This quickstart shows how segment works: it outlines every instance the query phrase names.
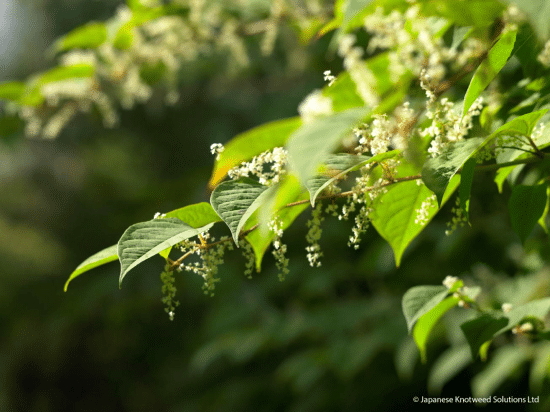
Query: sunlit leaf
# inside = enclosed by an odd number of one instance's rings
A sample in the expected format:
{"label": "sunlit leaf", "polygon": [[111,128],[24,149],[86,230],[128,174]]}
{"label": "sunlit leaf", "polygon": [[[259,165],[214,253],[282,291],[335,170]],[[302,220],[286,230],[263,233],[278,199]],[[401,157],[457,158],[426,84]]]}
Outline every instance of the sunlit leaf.
{"label": "sunlit leaf", "polygon": [[69,278],[65,283],[64,290],[67,291],[68,286],[71,281],[75,278],[84,273],[94,268],[116,260],[118,259],[117,250],[117,245],[113,245],[95,254],[88,258],[77,267],[71,274]]}
{"label": "sunlit leaf", "polygon": [[56,41],[53,46],[56,52],[74,49],[83,49],[96,48],[103,43],[104,43],[107,38],[107,30],[105,24],[101,23],[89,23],[71,31]]}
{"label": "sunlit leaf", "polygon": [[10,100],[14,101],[18,100],[21,96],[25,88],[25,84],[21,82],[17,82],[6,82],[0,84],[0,99]]}
{"label": "sunlit leaf", "polygon": [[178,218],[194,228],[198,228],[207,225],[207,224],[222,221],[221,219],[209,203],[205,202],[186,206],[166,213],[166,218]]}
{"label": "sunlit leaf", "polygon": [[[374,200],[372,206],[373,210],[368,217],[377,231],[391,246],[394,252],[396,264],[399,267],[404,251],[412,241],[430,222],[440,209],[435,201],[431,200],[432,192],[424,185],[418,185],[416,181],[405,181],[388,187],[387,192],[380,195]],[[458,175],[448,186],[442,200],[443,205],[456,189],[460,180]],[[421,217],[419,211],[424,204],[425,216]]]}
{"label": "sunlit leaf", "polygon": [[156,219],[131,225],[124,233],[118,243],[117,252],[121,266],[121,271],[119,281],[120,285],[128,272],[142,262],[171,247],[191,237],[208,230],[214,223],[211,223],[203,227],[196,229],[176,218],[168,218],[164,219]]}
{"label": "sunlit leaf", "polygon": [[[172,211],[165,214],[165,218],[178,218],[194,228],[199,228],[208,225],[208,224],[222,221],[209,203],[204,202],[196,204],[190,205]],[[167,259],[172,248],[170,247],[159,253],[163,258]]]}
{"label": "sunlit leaf", "polygon": [[220,155],[219,159],[216,161],[212,175],[209,182],[209,187],[214,188],[224,177],[230,169],[241,164],[242,162],[247,161],[260,154],[271,149],[284,146],[289,137],[301,124],[301,119],[297,117],[271,122],[255,128],[236,136],[225,145],[225,150]]}
{"label": "sunlit leaf", "polygon": [[547,113],[549,109],[543,109],[534,112],[528,113],[524,115],[516,117],[500,127],[487,138],[486,137],[486,142],[496,137],[503,135],[514,136],[512,135],[527,136],[531,136],[536,125],[542,117],[543,115]]}
{"label": "sunlit leaf", "polygon": [[364,105],[364,101],[358,93],[356,85],[347,71],[345,71],[338,76],[332,85],[324,87],[322,92],[324,96],[331,98],[334,112],[338,112],[356,107],[360,107]]}
{"label": "sunlit leaf", "polygon": [[473,26],[479,28],[486,27],[494,23],[495,19],[501,16],[504,9],[503,5],[496,1],[478,0],[432,0],[428,1],[420,1],[419,3],[423,12],[429,15],[441,16],[446,18],[461,26]]}
{"label": "sunlit leaf", "polygon": [[496,44],[492,47],[487,56],[479,66],[473,76],[465,96],[463,115],[467,113],[470,107],[505,65],[513,49],[517,32],[515,31],[510,31],[503,34]]}

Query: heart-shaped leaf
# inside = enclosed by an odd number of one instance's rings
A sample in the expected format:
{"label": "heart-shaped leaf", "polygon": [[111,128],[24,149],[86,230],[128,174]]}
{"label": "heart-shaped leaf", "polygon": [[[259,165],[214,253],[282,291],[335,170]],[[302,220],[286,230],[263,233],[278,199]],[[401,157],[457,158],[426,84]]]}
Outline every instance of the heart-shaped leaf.
{"label": "heart-shaped leaf", "polygon": [[240,232],[243,227],[252,214],[265,200],[265,195],[261,195],[269,188],[249,178],[243,178],[238,180],[224,182],[217,186],[211,196],[211,205],[215,211],[227,225],[231,232],[236,245],[238,246]]}
{"label": "heart-shaped leaf", "polygon": [[128,272],[142,262],[190,237],[195,236],[202,232],[207,231],[214,224],[211,223],[200,228],[194,228],[179,219],[173,218],[168,218],[164,219],[155,219],[148,221],[135,224],[129,227],[124,233],[118,243],[117,251],[121,265],[121,271],[119,281],[120,285]]}

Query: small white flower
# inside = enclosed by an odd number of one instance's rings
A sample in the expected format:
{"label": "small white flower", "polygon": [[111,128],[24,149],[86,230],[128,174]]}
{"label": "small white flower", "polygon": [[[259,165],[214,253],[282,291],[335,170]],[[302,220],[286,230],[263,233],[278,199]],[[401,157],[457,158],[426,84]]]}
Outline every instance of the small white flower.
{"label": "small white flower", "polygon": [[513,305],[509,303],[505,303],[503,304],[502,304],[501,308],[504,313],[508,313],[512,310],[513,306]]}
{"label": "small white flower", "polygon": [[452,287],[459,279],[458,277],[450,276],[445,276],[447,277],[443,280],[442,284],[448,288],[449,289],[453,288]]}
{"label": "small white flower", "polygon": [[225,148],[222,144],[218,143],[215,143],[210,146],[210,148],[211,154],[216,155],[216,160],[219,160],[220,156],[220,152],[221,154],[225,149]]}

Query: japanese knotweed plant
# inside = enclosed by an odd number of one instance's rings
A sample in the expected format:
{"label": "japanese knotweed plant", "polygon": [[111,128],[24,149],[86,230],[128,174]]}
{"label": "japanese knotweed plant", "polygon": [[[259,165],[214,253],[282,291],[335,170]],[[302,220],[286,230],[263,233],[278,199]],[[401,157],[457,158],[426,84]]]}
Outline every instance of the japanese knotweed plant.
{"label": "japanese knotweed plant", "polygon": [[[267,123],[235,137],[225,145],[213,144],[211,149],[216,158],[210,182],[211,202],[186,206],[129,227],[116,244],[90,257],[72,273],[67,283],[92,268],[119,259],[121,267],[120,284],[133,267],[158,254],[166,261],[161,277],[167,314],[173,319],[177,304],[174,277],[179,271],[191,272],[203,277],[205,293],[212,295],[219,280],[218,269],[226,249],[242,251],[246,258],[245,276],[261,269],[262,258],[271,247],[280,277],[290,276],[284,232],[303,211],[312,207],[307,236],[307,259],[312,267],[321,266],[323,255],[320,242],[323,221],[330,217],[354,222],[347,245],[358,249],[363,233],[372,226],[391,246],[398,267],[406,247],[422,232],[447,201],[454,203],[448,232],[469,221],[471,187],[477,175],[491,173],[501,193],[506,181],[510,186],[509,210],[512,226],[523,243],[538,224],[545,230],[549,196],[548,170],[550,71],[550,1],[519,1],[517,6],[498,1],[398,0],[359,1],[349,0],[335,5],[334,18],[317,32],[319,36],[333,32],[332,50],[342,61],[342,73],[320,72],[328,84],[322,89],[312,91],[297,109],[300,116]],[[469,312],[461,325],[470,351],[460,350],[462,365],[479,355],[486,359],[490,342],[508,332],[533,342],[550,338],[544,319],[550,310],[550,297],[513,305],[503,301],[498,309],[478,302],[479,288],[466,286],[459,278],[447,277],[440,286],[416,286],[403,296],[403,309],[407,323],[424,360],[427,340],[437,321],[454,306]],[[126,42],[141,41],[132,24],[127,31],[122,30],[130,20],[123,17],[109,50],[98,49],[105,55],[100,65],[115,64],[124,52]],[[171,23],[175,45],[166,39],[149,45],[151,52],[167,49],[162,65],[169,68],[185,57],[179,46],[189,29]],[[122,66],[123,83],[109,71],[112,83],[121,85],[123,106],[145,97],[149,91],[123,86],[136,79],[135,68]],[[23,85],[2,86],[3,97],[10,89],[18,99],[31,99],[35,90],[48,91],[40,79],[33,90]],[[151,26],[139,29],[154,39],[156,34],[167,37],[166,24],[151,18]],[[549,353],[519,349],[515,362],[542,356],[547,363]],[[214,225],[228,227],[227,235],[216,240],[209,232]],[[80,37],[74,32],[55,47],[64,51]],[[71,56],[71,69],[88,70],[81,57]],[[491,390],[480,385],[477,394],[481,397]],[[29,105],[20,100],[22,114]],[[84,30],[105,30],[91,25]],[[509,353],[499,352],[495,356],[505,357]],[[41,129],[29,122],[27,128]]]}

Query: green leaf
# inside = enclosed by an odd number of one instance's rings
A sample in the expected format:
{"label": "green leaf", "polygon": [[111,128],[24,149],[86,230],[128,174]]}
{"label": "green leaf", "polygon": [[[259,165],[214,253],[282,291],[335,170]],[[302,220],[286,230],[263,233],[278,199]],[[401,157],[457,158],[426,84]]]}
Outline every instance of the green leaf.
{"label": "green leaf", "polygon": [[414,339],[420,351],[422,361],[426,362],[426,344],[430,333],[435,325],[442,316],[453,307],[457,306],[460,299],[460,297],[449,296],[440,302],[433,308],[418,319],[414,327],[413,334]]}
{"label": "green leaf", "polygon": [[463,345],[451,347],[441,354],[434,363],[430,370],[428,381],[428,391],[439,395],[445,385],[472,362],[472,357],[470,349],[468,345],[464,344]]}
{"label": "green leaf", "polygon": [[476,164],[476,160],[474,158],[470,158],[464,165],[461,172],[461,179],[459,189],[460,208],[464,211],[466,217],[469,222],[469,209],[471,188]]}
{"label": "green leaf", "polygon": [[500,127],[487,138],[484,144],[496,137],[503,135],[514,136],[512,135],[531,136],[534,128],[543,115],[547,113],[549,109],[543,109],[534,112],[528,113],[524,115],[516,117]]}
{"label": "green leaf", "polygon": [[461,26],[473,26],[477,28],[483,28],[493,24],[496,18],[500,17],[504,8],[498,1],[478,0],[431,0],[429,1],[423,1],[419,2],[423,12],[429,15],[441,16],[446,18]]}
{"label": "green leaf", "polygon": [[95,69],[92,65],[86,64],[78,64],[74,65],[57,67],[45,72],[31,80],[30,80],[21,97],[19,103],[23,105],[37,106],[43,103],[44,99],[41,93],[40,89],[44,84],[60,81],[70,80],[74,79],[75,81],[82,78],[92,77],[95,73]]}
{"label": "green leaf", "polygon": [[550,3],[546,0],[504,0],[515,5],[523,12],[527,15],[540,41],[543,43],[549,38],[550,32]]}
{"label": "green leaf", "polygon": [[464,164],[481,146],[487,142],[481,138],[473,138],[453,143],[446,147],[440,155],[434,158],[429,159],[425,164],[422,170],[422,179],[427,187],[435,193],[439,204],[441,205],[445,191],[451,179],[459,170]]}
{"label": "green leaf", "polygon": [[529,359],[529,352],[522,347],[514,345],[508,345],[500,348],[494,353],[491,361],[488,366],[475,376],[472,380],[472,393],[475,398],[486,398],[491,396],[498,387],[517,370],[519,366]]}
{"label": "green leaf", "polygon": [[539,224],[546,233],[547,235],[549,232],[546,222],[546,221],[550,208],[550,187],[548,187],[546,192],[547,200],[544,210],[539,220],[538,221]]}
{"label": "green leaf", "polygon": [[167,218],[165,219],[155,219],[148,221],[135,224],[129,227],[124,233],[118,243],[117,251],[121,265],[121,271],[119,281],[120,285],[128,272],[142,262],[190,237],[195,236],[202,232],[206,231],[214,224],[211,223],[203,227],[196,229],[176,218]]}
{"label": "green leaf", "polygon": [[[282,227],[285,231],[303,211],[309,207],[308,201],[296,206],[288,207],[284,206],[297,201],[307,200],[308,192],[302,189],[298,180],[294,176],[289,175],[276,187],[270,188],[266,195],[270,195],[262,209],[266,208],[270,216],[273,212],[277,212],[278,219],[282,221]],[[246,238],[254,250],[256,263],[256,271],[260,271],[263,257],[269,246],[275,237],[274,233],[266,230],[265,231],[261,224],[259,228],[249,233]],[[262,215],[267,212],[263,210],[257,210],[245,226],[246,230],[257,224],[261,223],[265,220],[265,216],[260,216],[260,211]]]}
{"label": "green leaf", "polygon": [[519,306],[514,306],[510,312],[505,315],[509,320],[509,324],[498,331],[496,335],[503,333],[513,328],[526,318],[531,317],[540,319],[544,319],[550,311],[550,298],[544,298],[535,300]]}
{"label": "green leaf", "polygon": [[165,217],[168,218],[178,218],[194,228],[198,228],[206,225],[210,223],[214,223],[222,221],[222,220],[209,203],[205,202],[186,206],[167,213]]}
{"label": "green leaf", "polygon": [[56,41],[53,46],[54,50],[58,52],[77,48],[84,49],[96,48],[103,43],[104,43],[107,38],[107,30],[105,24],[101,23],[97,23],[89,23],[81,27],[76,28]]}
{"label": "green leaf", "polygon": [[[423,220],[417,220],[423,202],[430,202],[431,192],[425,185],[418,185],[416,181],[405,181],[388,187],[386,192],[377,197],[372,204],[373,211],[369,216],[371,222],[377,231],[391,246],[394,252],[396,264],[399,267],[404,251],[412,241],[426,226],[436,214],[439,209],[436,203],[427,208],[427,214]],[[459,184],[459,177],[451,181],[441,203],[444,204]]]}
{"label": "green leaf", "polygon": [[113,41],[113,47],[114,47],[120,50],[125,50],[130,48],[132,44],[134,39],[133,30],[134,26],[131,21],[121,26],[117,32],[115,37]]}
{"label": "green leaf", "polygon": [[7,82],[0,84],[0,99],[6,100],[10,100],[14,101],[18,100],[24,91],[25,87],[25,83],[19,82],[14,81],[12,82]]}
{"label": "green leaf", "polygon": [[510,31],[501,35],[501,37],[488,53],[486,58],[477,69],[472,78],[464,99],[464,105],[463,116],[466,114],[473,103],[490,83],[505,65],[513,49],[516,37],[517,31]]}
{"label": "green leaf", "polygon": [[453,37],[452,41],[451,48],[452,49],[456,50],[461,43],[474,31],[473,27],[469,26],[458,27],[458,26],[454,28],[453,33]]}
{"label": "green leaf", "polygon": [[438,304],[448,295],[449,291],[444,285],[436,286],[428,285],[426,286],[417,286],[410,289],[404,294],[402,301],[402,307],[409,331],[410,332],[418,319],[432,309]]}
{"label": "green leaf", "polygon": [[547,189],[546,184],[532,186],[518,185],[513,187],[511,196],[508,204],[512,226],[514,230],[518,235],[523,243],[532,231],[536,224],[543,214],[547,203]]}
{"label": "green leaf", "polygon": [[472,355],[476,357],[482,347],[486,342],[490,342],[493,338],[512,329],[526,318],[532,317],[540,319],[544,319],[550,310],[550,298],[545,298],[533,301],[520,306],[513,307],[511,311],[506,314],[499,312],[487,313],[464,323],[461,326],[472,351]]}
{"label": "green leaf", "polygon": [[46,84],[52,82],[59,81],[76,78],[82,78],[93,77],[95,70],[94,66],[87,64],[82,63],[68,66],[63,66],[57,67],[43,73],[39,78],[39,84],[41,85]]}
{"label": "green leaf", "polygon": [[247,178],[243,178],[236,181],[223,182],[215,188],[211,195],[211,205],[215,211],[228,226],[232,234],[236,244],[238,246],[240,232],[243,227],[252,214],[261,204],[265,199],[265,195],[262,195],[268,187]]}
{"label": "green leaf", "polygon": [[66,282],[64,287],[64,291],[66,292],[69,284],[73,279],[77,277],[83,273],[88,271],[94,268],[110,262],[114,261],[118,259],[117,250],[117,245],[113,245],[95,254],[88,258],[77,267],[71,274],[69,278]]}
{"label": "green leaf", "polygon": [[523,165],[520,165],[516,166],[511,166],[501,167],[495,174],[494,181],[497,185],[499,193],[502,194],[503,187],[504,183],[508,177],[514,170],[517,167]]}
{"label": "green leaf", "polygon": [[[178,218],[194,228],[198,228],[208,224],[222,221],[220,217],[216,213],[210,204],[205,202],[189,205],[179,209],[166,213],[164,218]],[[159,253],[163,258],[167,259],[172,248],[171,246]]]}
{"label": "green leaf", "polygon": [[301,124],[301,119],[297,117],[267,123],[236,136],[225,145],[225,150],[220,155],[219,159],[216,161],[212,175],[209,182],[209,187],[214,188],[224,177],[230,169],[241,164],[243,162],[252,159],[253,157],[271,149],[284,146],[289,137]]}
{"label": "green leaf", "polygon": [[288,141],[287,146],[289,154],[289,164],[292,170],[296,172],[301,182],[305,184],[315,173],[317,168],[327,156],[337,148],[341,141],[352,129],[358,122],[366,117],[368,113],[368,109],[363,108],[359,109],[356,108],[337,113],[317,120],[311,123],[303,125],[291,135]]}
{"label": "green leaf", "polygon": [[372,157],[344,153],[332,154],[324,161],[319,174],[308,180],[306,187],[310,193],[311,204],[315,207],[315,200],[320,193],[330,184],[336,180],[344,178],[346,174],[359,169],[367,164],[381,161],[398,156],[399,150],[393,150],[393,151],[382,153]]}
{"label": "green leaf", "polygon": [[357,91],[356,85],[347,71],[340,73],[332,85],[324,87],[322,91],[323,95],[331,98],[332,102],[333,112],[339,112],[351,108],[364,106],[364,102]]}
{"label": "green leaf", "polygon": [[356,18],[373,0],[347,0],[344,4],[343,12],[343,16],[342,29],[346,30],[352,21],[356,19]]}
{"label": "green leaf", "polygon": [[467,340],[474,358],[476,358],[481,348],[486,342],[490,342],[496,333],[508,324],[508,319],[501,314],[503,313],[487,313],[479,316],[462,324],[461,328]]}

